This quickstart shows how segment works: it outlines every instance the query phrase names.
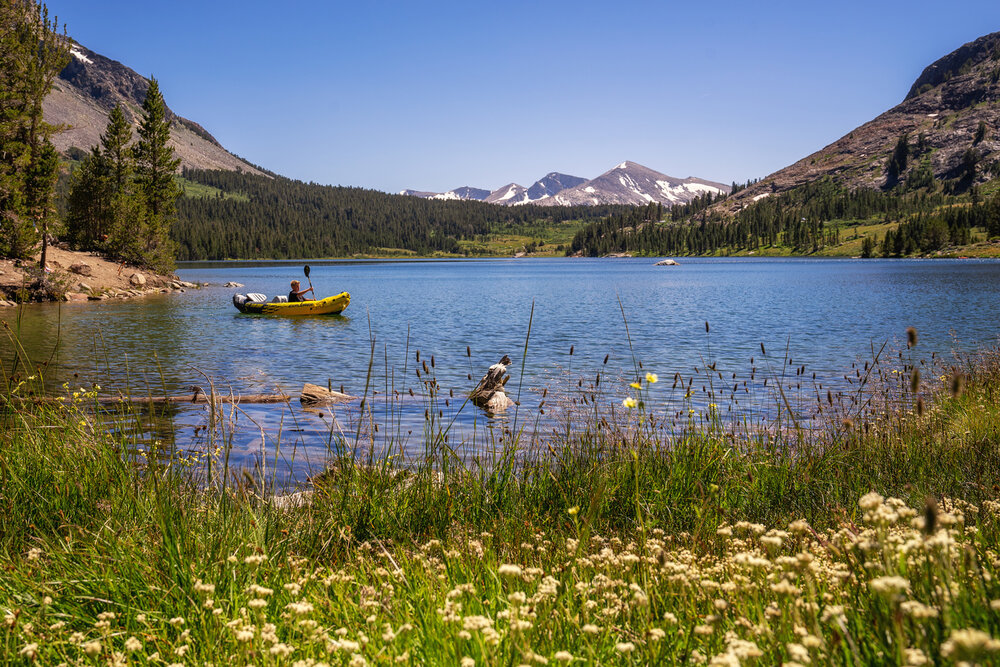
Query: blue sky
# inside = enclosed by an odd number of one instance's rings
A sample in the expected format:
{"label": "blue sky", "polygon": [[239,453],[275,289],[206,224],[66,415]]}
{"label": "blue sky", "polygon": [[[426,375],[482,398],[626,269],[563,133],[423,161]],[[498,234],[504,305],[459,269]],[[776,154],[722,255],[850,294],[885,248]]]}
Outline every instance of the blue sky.
{"label": "blue sky", "polygon": [[777,2],[458,2],[188,1],[161,2],[54,0],[47,5],[79,43],[159,81],[169,107],[204,126],[229,150],[282,175],[307,181],[365,187],[391,192],[406,188],[441,191],[465,185],[494,189],[513,181],[526,186],[552,170],[591,178],[628,159],[675,177],[697,176],[727,183],[765,176],[820,148],[900,102],[924,67],[966,42],[1000,29],[1000,1],[972,0],[948,7],[938,2],[911,1]]}

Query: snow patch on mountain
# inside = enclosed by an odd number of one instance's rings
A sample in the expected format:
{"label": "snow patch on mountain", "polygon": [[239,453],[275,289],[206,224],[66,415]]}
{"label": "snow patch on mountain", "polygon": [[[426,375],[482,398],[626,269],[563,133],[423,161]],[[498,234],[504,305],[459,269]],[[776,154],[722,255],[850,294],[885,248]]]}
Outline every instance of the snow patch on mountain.
{"label": "snow patch on mountain", "polygon": [[70,54],[75,58],[80,61],[87,64],[92,64],[93,61],[81,52],[75,47],[70,48]]}
{"label": "snow patch on mountain", "polygon": [[598,205],[609,204],[642,205],[656,202],[668,205],[686,203],[706,193],[725,193],[730,189],[724,184],[695,178],[679,179],[668,176],[626,160],[595,179],[589,180],[552,171],[527,189],[514,182],[492,191],[466,187],[443,193],[430,193],[405,190],[400,194],[438,199],[475,199],[494,204],[512,206],[529,204],[550,205]]}
{"label": "snow patch on mountain", "polygon": [[656,202],[670,206],[679,203],[686,203],[707,192],[718,193],[728,192],[729,188],[725,184],[694,178],[681,179],[665,175],[633,162],[625,161],[602,175],[579,186],[562,191],[550,202],[539,202],[543,204],[578,205],[617,204],[628,205],[644,205]]}

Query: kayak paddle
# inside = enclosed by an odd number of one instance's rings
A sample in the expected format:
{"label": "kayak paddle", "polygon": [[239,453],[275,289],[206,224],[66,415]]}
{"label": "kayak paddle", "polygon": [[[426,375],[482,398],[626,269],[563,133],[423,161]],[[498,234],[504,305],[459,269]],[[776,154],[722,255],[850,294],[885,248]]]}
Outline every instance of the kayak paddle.
{"label": "kayak paddle", "polygon": [[312,300],[316,300],[316,295],[314,291],[311,283],[310,274],[310,269],[309,265],[305,265],[304,270],[305,276],[307,277],[312,295]]}

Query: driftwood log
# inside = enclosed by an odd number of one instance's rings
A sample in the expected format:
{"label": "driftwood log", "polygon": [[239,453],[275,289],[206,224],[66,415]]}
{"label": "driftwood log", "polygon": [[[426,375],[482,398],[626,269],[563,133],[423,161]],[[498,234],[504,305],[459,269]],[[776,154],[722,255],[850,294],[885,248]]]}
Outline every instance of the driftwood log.
{"label": "driftwood log", "polygon": [[506,374],[507,367],[511,362],[509,356],[505,355],[499,362],[490,366],[486,373],[471,394],[470,399],[473,404],[494,413],[502,412],[515,404],[506,394],[504,387],[510,376]]}
{"label": "driftwood log", "polygon": [[[127,396],[123,395],[113,396],[102,396],[87,400],[88,404],[92,401],[102,405],[125,404],[141,405],[146,404],[167,404],[208,403],[212,401],[212,395],[204,392],[201,387],[191,386],[191,395],[167,396]],[[330,405],[358,399],[352,396],[338,392],[332,392],[321,386],[305,383],[299,399],[303,406]],[[264,394],[231,394],[215,393],[214,402],[218,404],[264,404],[289,403],[293,397],[284,393]],[[62,397],[43,396],[21,397],[19,402],[51,403],[64,402]]]}
{"label": "driftwood log", "polygon": [[300,396],[300,401],[303,406],[336,405],[334,404],[357,400],[357,397],[349,395],[344,393],[333,391],[321,386],[309,383],[305,383]]}

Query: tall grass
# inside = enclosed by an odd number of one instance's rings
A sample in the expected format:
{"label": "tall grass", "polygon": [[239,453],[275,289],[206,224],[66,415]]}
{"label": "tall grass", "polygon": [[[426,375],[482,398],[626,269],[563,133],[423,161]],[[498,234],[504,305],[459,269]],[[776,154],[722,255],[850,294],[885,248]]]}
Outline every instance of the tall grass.
{"label": "tall grass", "polygon": [[[97,391],[66,391],[62,403],[33,401],[41,380],[7,376],[0,441],[0,662],[135,664],[543,663],[547,662],[864,664],[987,663],[1000,647],[1000,587],[995,582],[1000,522],[1000,350],[963,357],[949,366],[921,361],[909,350],[858,366],[842,391],[828,393],[785,357],[772,361],[763,348],[746,384],[724,376],[709,354],[697,376],[661,380],[636,363],[632,387],[594,379],[541,401],[545,419],[525,417],[475,443],[482,456],[465,455],[443,407],[432,360],[416,358],[426,409],[423,456],[402,466],[388,454],[400,435],[374,425],[400,423],[389,380],[378,398],[369,389],[354,432],[331,432],[331,462],[309,496],[294,504],[270,496],[260,478],[247,478],[227,468],[226,415],[212,414],[212,466],[170,447],[141,444],[117,425],[131,413],[108,414],[95,404]],[[740,412],[752,390],[772,406],[757,413]],[[668,410],[661,407],[665,394],[677,397]]]}

